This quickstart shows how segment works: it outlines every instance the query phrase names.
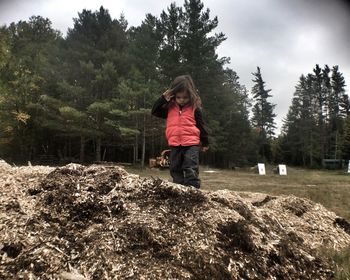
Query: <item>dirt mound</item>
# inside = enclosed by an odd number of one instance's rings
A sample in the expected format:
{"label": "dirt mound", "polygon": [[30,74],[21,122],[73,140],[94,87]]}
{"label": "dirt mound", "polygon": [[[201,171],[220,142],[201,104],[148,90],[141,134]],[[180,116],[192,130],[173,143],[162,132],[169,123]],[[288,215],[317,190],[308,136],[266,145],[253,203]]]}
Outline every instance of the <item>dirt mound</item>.
{"label": "dirt mound", "polygon": [[276,197],[250,193],[222,191],[210,192],[184,187],[157,179],[142,179],[136,175],[128,174],[124,169],[114,166],[83,166],[71,164],[61,168],[38,167],[12,168],[0,177],[0,251],[2,255],[0,266],[0,279],[37,279],[134,279],[331,279],[333,275],[332,265],[317,255],[316,249],[323,246],[341,249],[350,244],[349,223],[320,205],[308,200],[289,196]]}

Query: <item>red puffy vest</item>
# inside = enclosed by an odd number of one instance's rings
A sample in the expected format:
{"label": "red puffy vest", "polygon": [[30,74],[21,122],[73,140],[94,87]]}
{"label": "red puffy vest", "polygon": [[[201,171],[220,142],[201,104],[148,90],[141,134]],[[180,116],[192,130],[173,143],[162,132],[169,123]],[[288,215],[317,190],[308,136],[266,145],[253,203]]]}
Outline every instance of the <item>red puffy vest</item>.
{"label": "red puffy vest", "polygon": [[196,122],[194,114],[195,110],[192,106],[184,106],[181,110],[177,102],[172,102],[169,107],[168,112],[167,118],[166,137],[167,137],[169,146],[185,146],[200,145],[200,131],[196,125]]}

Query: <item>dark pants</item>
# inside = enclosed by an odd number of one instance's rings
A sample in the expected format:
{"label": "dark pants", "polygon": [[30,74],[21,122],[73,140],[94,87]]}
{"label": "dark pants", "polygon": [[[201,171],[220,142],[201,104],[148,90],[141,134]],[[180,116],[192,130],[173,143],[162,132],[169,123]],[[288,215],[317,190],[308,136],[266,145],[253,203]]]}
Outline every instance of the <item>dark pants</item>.
{"label": "dark pants", "polygon": [[199,174],[199,146],[171,146],[170,163],[170,173],[173,179],[173,182],[179,184],[192,186],[200,189],[200,179],[198,178]]}

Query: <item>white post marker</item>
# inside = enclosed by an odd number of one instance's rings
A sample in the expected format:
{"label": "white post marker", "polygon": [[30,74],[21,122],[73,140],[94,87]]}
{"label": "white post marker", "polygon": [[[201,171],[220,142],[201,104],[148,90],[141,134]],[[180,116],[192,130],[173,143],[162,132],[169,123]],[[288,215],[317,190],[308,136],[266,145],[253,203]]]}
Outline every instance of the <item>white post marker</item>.
{"label": "white post marker", "polygon": [[265,164],[263,163],[258,163],[258,169],[259,175],[266,175],[265,166]]}
{"label": "white post marker", "polygon": [[348,168],[348,172],[346,173],[350,173],[350,161],[349,159]]}
{"label": "white post marker", "polygon": [[279,166],[278,164],[279,174],[280,175],[287,175],[287,170],[286,165],[280,164]]}

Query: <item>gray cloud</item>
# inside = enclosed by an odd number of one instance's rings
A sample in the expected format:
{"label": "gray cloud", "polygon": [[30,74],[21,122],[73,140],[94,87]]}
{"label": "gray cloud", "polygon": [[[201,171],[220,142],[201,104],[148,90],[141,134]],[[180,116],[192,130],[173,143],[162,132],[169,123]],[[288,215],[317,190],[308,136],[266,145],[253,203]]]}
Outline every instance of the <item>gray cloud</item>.
{"label": "gray cloud", "polygon": [[290,105],[295,86],[301,74],[310,73],[317,62],[322,68],[326,63],[330,66],[339,65],[346,80],[350,81],[350,56],[347,51],[349,44],[350,10],[348,5],[344,2],[339,0],[330,1],[324,0],[296,0],[292,1],[282,0],[265,0],[253,1],[235,0],[218,5],[213,1],[206,1],[207,6],[211,7],[212,14],[219,15],[219,28],[227,35],[228,39],[219,48],[219,54],[231,57],[231,66],[241,78],[242,82],[250,89],[252,85],[252,77],[251,72],[256,72],[256,66],[260,66],[267,88],[272,89],[272,102],[276,103],[277,122],[280,127]]}

